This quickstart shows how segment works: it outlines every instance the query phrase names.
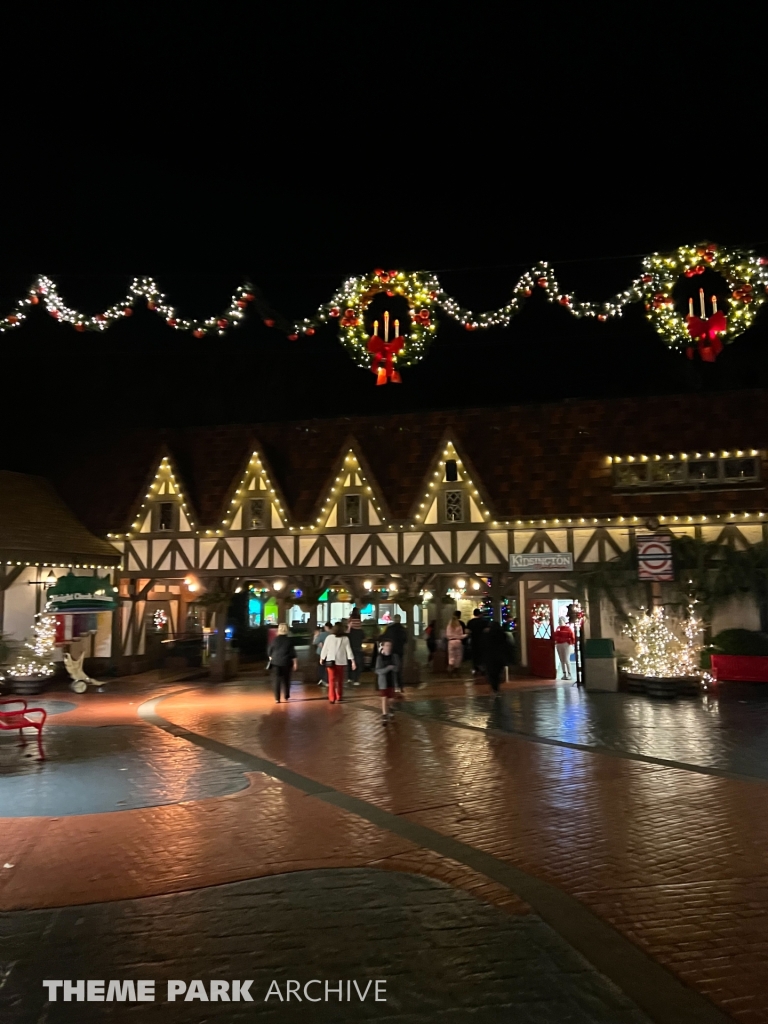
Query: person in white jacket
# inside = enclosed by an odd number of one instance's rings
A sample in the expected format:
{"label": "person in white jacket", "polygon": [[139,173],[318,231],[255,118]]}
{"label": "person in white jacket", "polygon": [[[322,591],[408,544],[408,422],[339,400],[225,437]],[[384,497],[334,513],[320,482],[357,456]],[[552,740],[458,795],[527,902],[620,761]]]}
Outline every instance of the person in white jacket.
{"label": "person in white jacket", "polygon": [[328,698],[331,703],[339,703],[342,698],[344,677],[349,664],[354,671],[356,665],[352,649],[343,623],[337,622],[334,627],[334,633],[325,640],[322,647],[320,656],[321,664],[326,668],[328,676]]}

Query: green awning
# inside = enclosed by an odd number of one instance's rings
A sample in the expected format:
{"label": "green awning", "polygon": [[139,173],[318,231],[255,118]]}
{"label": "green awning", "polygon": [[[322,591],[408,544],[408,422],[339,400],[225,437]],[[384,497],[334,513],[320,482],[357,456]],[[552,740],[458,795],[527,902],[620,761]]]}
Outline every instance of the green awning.
{"label": "green awning", "polygon": [[70,573],[59,578],[56,584],[47,591],[48,611],[52,613],[97,612],[114,610],[117,606],[116,589],[112,586],[109,577],[79,576]]}

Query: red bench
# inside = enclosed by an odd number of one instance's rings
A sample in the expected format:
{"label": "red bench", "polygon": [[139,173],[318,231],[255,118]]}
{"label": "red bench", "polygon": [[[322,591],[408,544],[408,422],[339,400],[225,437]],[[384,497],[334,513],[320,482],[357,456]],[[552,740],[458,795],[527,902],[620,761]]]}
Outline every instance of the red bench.
{"label": "red bench", "polygon": [[768,657],[758,656],[744,656],[713,654],[711,658],[712,674],[717,681],[745,682],[768,682]]}
{"label": "red bench", "polygon": [[14,704],[22,705],[21,709],[5,711],[0,707],[0,730],[11,731],[18,729],[21,745],[26,745],[26,739],[23,733],[23,728],[32,728],[37,730],[37,737],[40,756],[41,761],[45,759],[42,743],[42,731],[48,713],[43,708],[28,708],[26,700],[19,698],[0,698],[0,706]]}

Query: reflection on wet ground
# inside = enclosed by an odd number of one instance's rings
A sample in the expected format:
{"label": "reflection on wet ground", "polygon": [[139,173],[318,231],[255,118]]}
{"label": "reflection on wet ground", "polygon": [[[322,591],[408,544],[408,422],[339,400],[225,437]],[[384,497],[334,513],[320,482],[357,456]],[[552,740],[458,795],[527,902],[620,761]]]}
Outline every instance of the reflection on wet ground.
{"label": "reflection on wet ground", "polygon": [[44,739],[47,761],[37,760],[37,744],[31,741],[25,749],[18,748],[15,734],[7,733],[0,735],[0,817],[60,816],[124,810],[214,797],[244,789],[248,783],[241,769],[224,758],[155,729],[146,729],[129,726],[110,726],[99,728],[70,726],[55,728],[45,728]]}
{"label": "reflection on wet ground", "polygon": [[724,695],[710,695],[666,701],[633,694],[588,693],[575,687],[552,688],[502,693],[499,697],[471,694],[461,697],[402,702],[399,711],[475,728],[499,730],[569,744],[655,758],[768,780],[768,696],[754,690]]}

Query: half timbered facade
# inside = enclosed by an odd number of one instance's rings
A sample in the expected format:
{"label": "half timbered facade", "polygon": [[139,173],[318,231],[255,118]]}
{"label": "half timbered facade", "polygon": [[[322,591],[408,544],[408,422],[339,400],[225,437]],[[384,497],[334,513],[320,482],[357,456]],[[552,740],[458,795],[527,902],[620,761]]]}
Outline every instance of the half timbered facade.
{"label": "half timbered facade", "polygon": [[[591,601],[583,582],[590,570],[628,550],[637,533],[666,531],[742,547],[766,540],[765,456],[768,446],[761,410],[765,394],[744,392],[714,396],[678,396],[399,416],[168,431],[162,436],[146,431],[125,447],[125,473],[120,477],[123,511],[113,494],[108,513],[89,525],[108,538],[122,557],[119,578],[121,609],[115,631],[116,654],[135,655],[145,652],[147,608],[164,608],[173,631],[183,632],[196,597],[206,590],[252,585],[276,598],[282,615],[299,603],[311,620],[321,593],[332,586],[344,590],[359,604],[369,592],[390,592],[412,625],[447,614],[446,592],[489,597],[497,609],[505,599],[515,605],[524,662],[535,630],[532,614],[544,602],[579,599],[587,610],[586,629],[594,635],[611,634],[616,626],[603,602]],[[114,475],[91,480],[91,513],[107,506],[98,498],[121,472],[120,451],[109,454]],[[566,556],[537,562],[531,569],[516,555]],[[87,493],[81,506],[87,523]]]}

